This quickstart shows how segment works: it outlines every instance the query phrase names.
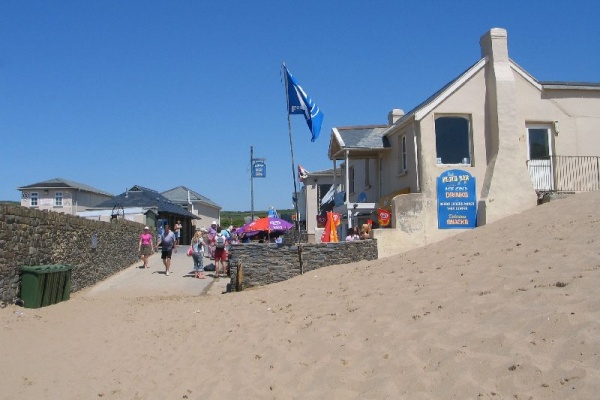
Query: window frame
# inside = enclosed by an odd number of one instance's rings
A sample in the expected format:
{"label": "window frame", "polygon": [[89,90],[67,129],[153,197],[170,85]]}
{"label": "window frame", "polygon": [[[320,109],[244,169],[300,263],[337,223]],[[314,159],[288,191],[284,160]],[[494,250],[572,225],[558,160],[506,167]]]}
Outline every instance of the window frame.
{"label": "window frame", "polygon": [[[439,114],[434,117],[435,146],[436,152],[436,166],[460,166],[464,167],[469,166],[473,166],[473,136],[471,115],[467,114]],[[438,146],[439,146],[438,139],[440,139],[441,132],[438,132],[438,120],[442,119],[464,119],[467,125],[466,128],[466,148],[469,157],[462,157],[462,161],[455,163],[444,163],[439,155]],[[460,153],[466,149],[461,148]]]}
{"label": "window frame", "polygon": [[31,192],[29,196],[30,200],[30,207],[39,207],[39,192]]}
{"label": "window frame", "polygon": [[365,174],[365,180],[364,185],[366,189],[367,189],[371,187],[370,180],[370,160],[371,159],[367,158],[365,160],[365,170],[364,168]]}
{"label": "window frame", "polygon": [[403,135],[398,138],[399,145],[398,148],[398,174],[401,175],[405,174],[407,171],[407,146],[406,141],[407,143],[406,135]]}
{"label": "window frame", "polygon": [[54,207],[63,207],[63,203],[64,195],[62,191],[58,191],[54,193]]}
{"label": "window frame", "polygon": [[526,124],[527,158],[528,160],[537,159],[531,157],[532,147],[532,131],[545,131],[544,136],[545,141],[544,146],[545,153],[549,154],[540,159],[544,159],[551,158],[554,154],[552,139],[552,127],[550,123],[546,124],[538,123],[536,124]]}

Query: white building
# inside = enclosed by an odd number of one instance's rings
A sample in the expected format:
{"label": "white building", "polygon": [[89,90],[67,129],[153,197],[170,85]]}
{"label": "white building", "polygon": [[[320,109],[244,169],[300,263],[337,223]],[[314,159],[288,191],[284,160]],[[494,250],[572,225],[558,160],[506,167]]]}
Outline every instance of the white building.
{"label": "white building", "polygon": [[[362,223],[359,218],[377,220],[377,208],[385,208],[391,212],[391,229],[375,229],[372,234],[378,241],[379,256],[388,256],[437,241],[462,231],[462,229],[440,229],[437,180],[444,174],[455,170],[462,171],[475,179],[476,225],[480,226],[535,206],[545,193],[596,190],[600,189],[600,83],[540,82],[509,58],[507,31],[496,27],[480,38],[481,57],[464,72],[406,114],[398,108],[388,114],[388,124],[380,125],[332,128],[328,153],[334,170],[341,169],[342,173],[332,179],[342,184],[335,210],[344,216],[342,224],[344,228]],[[306,220],[310,221],[319,201],[309,177],[306,185]]]}
{"label": "white building", "polygon": [[109,193],[81,183],[61,178],[56,178],[16,188],[21,192],[21,206],[43,210],[47,210],[74,215],[78,212],[94,206],[113,197],[113,195]]}

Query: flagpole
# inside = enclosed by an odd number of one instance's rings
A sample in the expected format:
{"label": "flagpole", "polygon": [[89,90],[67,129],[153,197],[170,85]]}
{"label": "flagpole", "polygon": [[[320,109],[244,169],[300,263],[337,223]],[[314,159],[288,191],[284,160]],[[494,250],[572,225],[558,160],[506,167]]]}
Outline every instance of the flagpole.
{"label": "flagpole", "polygon": [[250,162],[251,192],[251,221],[254,221],[254,192],[253,171],[253,146],[251,146],[250,149]]}
{"label": "flagpole", "polygon": [[292,135],[291,120],[289,110],[289,102],[288,81],[285,70],[285,62],[282,65],[282,76],[285,83],[286,103],[286,109],[291,155],[291,164],[294,187],[294,197],[293,195],[294,208],[296,216],[295,220],[297,232],[297,245],[299,261],[300,270],[301,276],[303,273],[303,266],[301,244],[300,220],[299,215],[298,201],[297,180],[294,157]]}

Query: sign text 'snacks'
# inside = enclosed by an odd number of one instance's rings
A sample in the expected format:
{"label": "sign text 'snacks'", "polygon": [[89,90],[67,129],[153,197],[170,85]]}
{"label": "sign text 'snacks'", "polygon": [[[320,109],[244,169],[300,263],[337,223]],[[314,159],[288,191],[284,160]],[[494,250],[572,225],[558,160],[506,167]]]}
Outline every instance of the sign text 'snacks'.
{"label": "sign text 'snacks'", "polygon": [[439,229],[457,229],[473,228],[477,226],[476,193],[475,179],[468,172],[456,169],[443,172],[437,179],[438,225]]}

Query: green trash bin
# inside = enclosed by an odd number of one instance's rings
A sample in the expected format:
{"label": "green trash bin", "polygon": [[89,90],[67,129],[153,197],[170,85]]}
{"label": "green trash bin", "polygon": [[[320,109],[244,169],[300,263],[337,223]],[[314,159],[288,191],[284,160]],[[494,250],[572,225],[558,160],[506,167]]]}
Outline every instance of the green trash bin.
{"label": "green trash bin", "polygon": [[62,299],[59,301],[65,301],[70,299],[70,294],[72,286],[71,279],[72,271],[72,267],[67,265],[65,266],[66,270],[63,275],[65,280],[62,295]]}
{"label": "green trash bin", "polygon": [[44,290],[46,275],[42,272],[45,267],[39,266],[25,267],[21,267],[21,297],[24,307],[29,308],[37,308],[41,307]]}
{"label": "green trash bin", "polygon": [[39,308],[70,299],[71,281],[71,266],[65,265],[49,265],[47,266],[25,266],[21,267],[22,274],[21,279],[21,297],[25,308]]}
{"label": "green trash bin", "polygon": [[54,304],[56,303],[56,299],[58,288],[57,286],[58,282],[58,274],[53,265],[44,270],[44,274],[46,275],[42,298],[41,307],[43,307]]}

